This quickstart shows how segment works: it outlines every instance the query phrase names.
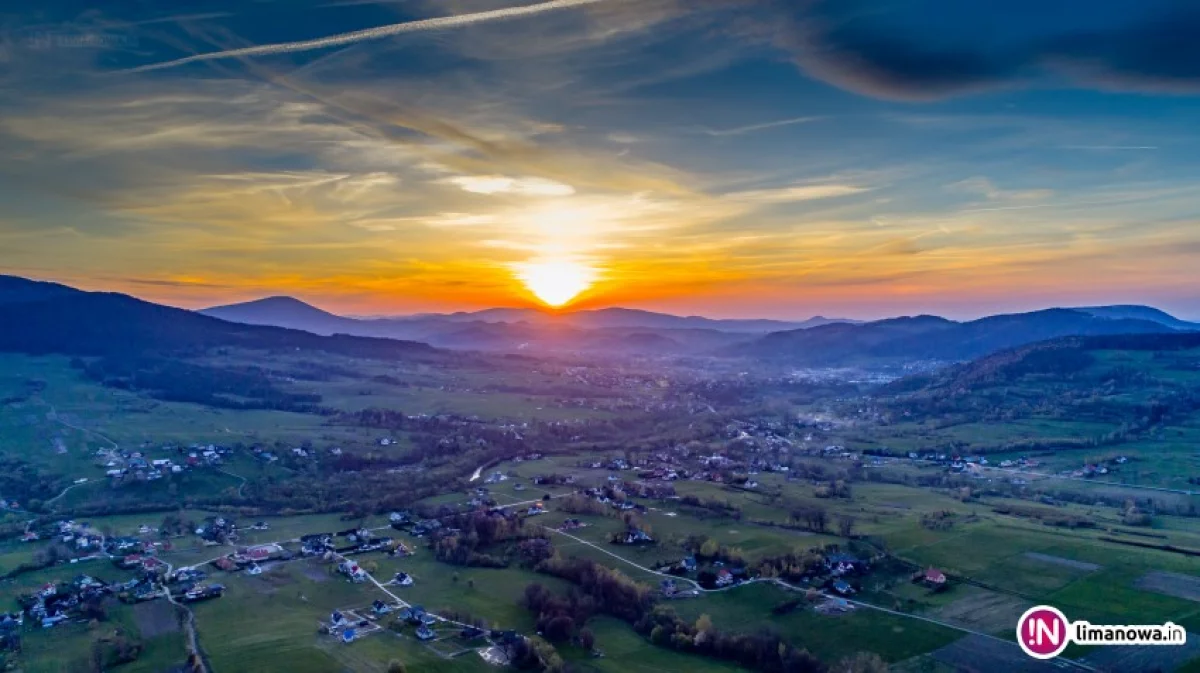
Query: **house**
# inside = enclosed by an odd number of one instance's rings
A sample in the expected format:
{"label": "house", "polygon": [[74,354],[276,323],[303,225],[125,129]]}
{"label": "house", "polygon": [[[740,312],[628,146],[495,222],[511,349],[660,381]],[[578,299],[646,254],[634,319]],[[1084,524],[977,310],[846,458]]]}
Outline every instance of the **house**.
{"label": "house", "polygon": [[841,595],[846,596],[853,594],[854,590],[848,583],[843,580],[835,580],[832,584],[832,589],[837,593]]}
{"label": "house", "polygon": [[394,583],[400,586],[412,586],[414,583],[412,576],[404,572],[397,572],[394,577]]}
{"label": "house", "polygon": [[222,585],[199,586],[199,585],[184,593],[184,598],[185,602],[195,602],[219,597],[223,594],[224,588]]}
{"label": "house", "polygon": [[335,610],[331,613],[330,620],[330,624],[332,628],[337,628],[346,624],[345,616],[339,610]]}
{"label": "house", "polygon": [[206,575],[202,572],[192,568],[182,568],[174,573],[173,581],[178,582],[194,582],[203,579]]}
{"label": "house", "polygon": [[436,637],[436,633],[426,626],[422,625],[416,630],[415,634],[418,639],[424,641],[432,640]]}
{"label": "house", "polygon": [[426,616],[424,608],[418,605],[415,605],[402,611],[400,616],[412,624],[423,624]]}
{"label": "house", "polygon": [[941,586],[945,585],[947,578],[943,572],[935,568],[927,568],[921,576],[921,580],[926,583],[933,586]]}
{"label": "house", "polygon": [[734,582],[734,576],[728,569],[722,568],[717,573],[717,577],[715,583],[717,587],[726,587],[732,585]]}
{"label": "house", "polygon": [[355,582],[362,582],[366,580],[367,574],[357,563],[351,560],[343,560],[338,567],[339,571],[346,575],[351,580]]}
{"label": "house", "polygon": [[652,537],[640,529],[635,529],[627,532],[624,538],[624,544],[628,545],[645,544],[653,543],[654,541]]}
{"label": "house", "polygon": [[271,547],[267,546],[260,546],[258,547],[253,547],[246,550],[244,555],[252,562],[256,563],[265,561],[270,559],[275,550]]}
{"label": "house", "polygon": [[697,568],[697,562],[694,556],[690,555],[683,559],[681,563],[683,568],[687,572],[695,572]]}
{"label": "house", "polygon": [[256,563],[252,563],[247,570],[247,574],[254,576],[261,575],[263,572],[262,568]]}
{"label": "house", "polygon": [[826,556],[825,561],[826,565],[834,576],[839,576],[854,572],[861,569],[865,566],[865,562],[854,555],[842,552],[835,552]]}
{"label": "house", "polygon": [[660,584],[660,589],[663,595],[669,597],[675,595],[678,589],[675,582],[670,579],[663,579]]}
{"label": "house", "polygon": [[393,610],[392,606],[380,600],[375,600],[372,605],[372,610],[377,615],[384,615],[389,614]]}
{"label": "house", "polygon": [[347,628],[342,632],[341,637],[342,642],[348,644],[352,642],[356,639],[357,635],[356,629],[352,628]]}
{"label": "house", "polygon": [[527,514],[529,516],[533,516],[543,514],[547,513],[546,512],[544,505],[540,500],[529,507]]}

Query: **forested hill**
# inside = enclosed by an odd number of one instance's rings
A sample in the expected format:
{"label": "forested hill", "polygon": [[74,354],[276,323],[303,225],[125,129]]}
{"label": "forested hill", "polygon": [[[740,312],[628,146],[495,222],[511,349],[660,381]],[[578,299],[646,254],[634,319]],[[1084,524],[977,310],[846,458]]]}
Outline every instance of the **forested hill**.
{"label": "forested hill", "polygon": [[1063,384],[1088,382],[1111,371],[1102,366],[1110,362],[1115,368],[1124,362],[1140,362],[1148,360],[1159,365],[1146,367],[1143,374],[1148,377],[1185,381],[1194,377],[1200,385],[1200,332],[1178,332],[1174,333],[1128,334],[1060,338],[1009,349],[931,374],[903,379],[887,388],[894,391],[912,390],[966,392],[974,388],[1012,384],[1028,381]]}
{"label": "forested hill", "polygon": [[751,342],[725,348],[724,354],[810,365],[863,365],[916,360],[968,360],[1029,343],[1069,336],[1176,333],[1172,327],[1151,320],[1101,317],[1083,310],[1067,309],[1048,309],[1028,313],[992,316],[968,322],[956,322],[933,316],[898,318],[857,325],[830,325],[801,330],[773,333]]}
{"label": "forested hill", "polygon": [[1034,417],[1072,422],[1096,422],[1110,424],[1114,442],[1119,436],[1131,436],[1169,422],[1181,422],[1200,413],[1200,333],[1181,333],[1095,336],[1057,339],[1012,349],[936,372],[902,379],[878,390],[878,399],[898,417],[915,421],[930,420],[942,426],[986,420],[1011,420]]}
{"label": "forested hill", "polygon": [[290,329],[232,323],[185,310],[151,303],[121,294],[70,292],[41,299],[0,304],[0,351],[46,354],[54,353],[72,355],[143,356],[147,354],[194,353],[214,348],[238,347],[265,350],[309,350],[372,358],[439,359],[446,353],[419,342],[337,335],[327,337]]}

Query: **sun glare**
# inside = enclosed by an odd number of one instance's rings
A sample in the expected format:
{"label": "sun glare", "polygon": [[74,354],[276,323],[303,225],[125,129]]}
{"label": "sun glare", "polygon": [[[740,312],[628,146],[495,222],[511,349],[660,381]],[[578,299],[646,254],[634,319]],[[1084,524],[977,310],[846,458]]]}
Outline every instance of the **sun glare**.
{"label": "sun glare", "polygon": [[524,263],[516,266],[516,275],[531,293],[548,306],[557,308],[565,305],[589,287],[596,279],[596,271],[587,264],[576,260],[560,259]]}

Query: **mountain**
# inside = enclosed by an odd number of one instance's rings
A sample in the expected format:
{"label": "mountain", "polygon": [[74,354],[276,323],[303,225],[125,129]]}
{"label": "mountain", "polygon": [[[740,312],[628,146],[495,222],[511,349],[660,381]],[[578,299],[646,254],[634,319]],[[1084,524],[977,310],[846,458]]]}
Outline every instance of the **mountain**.
{"label": "mountain", "polygon": [[40,300],[80,293],[80,291],[70,287],[56,283],[31,280],[19,277],[0,275],[0,305],[11,303]]}
{"label": "mountain", "polygon": [[906,317],[856,325],[836,324],[769,334],[749,342],[720,349],[719,354],[786,362],[790,364],[827,366],[895,363],[916,360],[967,360],[1024,344],[1067,336],[1175,332],[1172,328],[1156,321],[1121,317],[1109,318],[1077,309],[1049,309],[1027,313],[993,316],[967,322],[957,322],[933,316]]}
{"label": "mountain", "polygon": [[633,309],[615,308],[559,313],[523,308],[498,308],[479,311],[383,318],[350,318],[330,313],[290,297],[271,297],[249,302],[215,307],[199,311],[205,315],[245,324],[281,326],[325,335],[342,334],[421,341],[443,348],[498,351],[597,352],[631,354],[699,353],[743,341],[774,330],[805,328],[844,322],[819,316],[799,323],[770,320],[725,320],[691,316],[685,317]]}
{"label": "mountain", "polygon": [[1200,323],[1183,321],[1168,313],[1154,307],[1138,305],[1115,305],[1111,306],[1083,307],[1076,309],[1101,317],[1113,319],[1128,319],[1147,320],[1159,323],[1175,329],[1184,330],[1200,330]]}
{"label": "mountain", "polygon": [[728,332],[757,333],[803,328],[832,323],[853,323],[857,321],[818,316],[802,321],[786,321],[763,319],[716,319],[699,316],[680,316],[637,309],[613,307],[601,309],[561,312],[551,312],[528,308],[495,308],[472,312],[459,312],[447,314],[431,314],[375,319],[375,322],[387,321],[392,323],[437,320],[452,322],[516,323],[568,325],[583,328],[709,329]]}
{"label": "mountain", "polygon": [[323,335],[339,333],[354,334],[360,321],[339,316],[325,311],[297,299],[286,296],[274,296],[247,302],[213,307],[199,311],[199,313],[231,322],[254,325],[265,325],[302,330]]}
{"label": "mountain", "polygon": [[40,354],[143,356],[156,353],[193,353],[215,348],[235,347],[265,350],[308,350],[387,359],[414,357],[436,359],[443,353],[424,343],[345,336],[328,337],[297,330],[235,323],[181,309],[151,303],[122,294],[75,292],[38,300],[0,304],[0,350]]}

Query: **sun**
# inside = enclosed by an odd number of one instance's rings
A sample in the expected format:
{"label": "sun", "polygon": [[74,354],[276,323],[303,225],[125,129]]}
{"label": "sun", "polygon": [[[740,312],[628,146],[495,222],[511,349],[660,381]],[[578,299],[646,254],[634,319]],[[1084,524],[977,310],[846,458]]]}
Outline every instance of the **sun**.
{"label": "sun", "polygon": [[545,304],[554,308],[562,307],[590,287],[596,278],[596,271],[586,263],[570,259],[553,259],[527,262],[515,266],[516,275],[529,291]]}

